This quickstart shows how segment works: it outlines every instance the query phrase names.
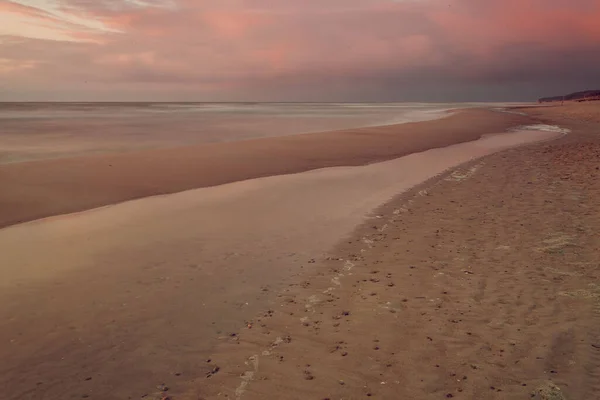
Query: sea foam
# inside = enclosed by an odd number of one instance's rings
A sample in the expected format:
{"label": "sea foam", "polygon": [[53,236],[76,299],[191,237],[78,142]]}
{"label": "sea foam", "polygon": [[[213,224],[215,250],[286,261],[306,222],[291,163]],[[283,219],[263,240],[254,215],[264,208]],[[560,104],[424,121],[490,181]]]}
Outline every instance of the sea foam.
{"label": "sea foam", "polygon": [[566,128],[562,128],[558,126],[553,125],[541,124],[530,125],[520,126],[510,129],[510,131],[538,131],[555,132],[565,134],[569,134],[570,130]]}

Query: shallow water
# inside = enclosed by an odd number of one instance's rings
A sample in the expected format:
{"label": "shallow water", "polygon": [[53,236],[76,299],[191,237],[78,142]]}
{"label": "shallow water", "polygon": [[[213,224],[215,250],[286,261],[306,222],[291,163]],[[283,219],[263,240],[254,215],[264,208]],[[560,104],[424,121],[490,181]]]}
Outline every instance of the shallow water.
{"label": "shallow water", "polygon": [[445,115],[445,111],[453,108],[502,106],[486,103],[258,103],[0,103],[0,163],[20,162],[41,159],[69,157],[81,155],[129,151],[140,149],[172,147],[203,143],[230,141],[350,128],[420,121],[435,119]]}

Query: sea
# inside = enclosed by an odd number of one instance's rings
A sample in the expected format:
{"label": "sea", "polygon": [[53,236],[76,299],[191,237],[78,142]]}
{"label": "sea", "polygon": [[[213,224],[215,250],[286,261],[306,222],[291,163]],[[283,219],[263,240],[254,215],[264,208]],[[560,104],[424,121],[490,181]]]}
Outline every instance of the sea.
{"label": "sea", "polygon": [[506,103],[159,103],[0,103],[0,164],[109,153],[137,151],[149,149],[185,146],[204,143],[223,142],[353,128],[416,122],[441,118],[453,109],[471,107],[506,107]]}

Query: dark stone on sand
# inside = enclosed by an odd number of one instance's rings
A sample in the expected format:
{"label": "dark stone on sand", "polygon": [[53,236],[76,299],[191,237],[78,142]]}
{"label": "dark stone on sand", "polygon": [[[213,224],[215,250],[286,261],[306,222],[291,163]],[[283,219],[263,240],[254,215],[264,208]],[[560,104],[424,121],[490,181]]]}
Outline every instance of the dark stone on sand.
{"label": "dark stone on sand", "polygon": [[161,384],[157,386],[157,389],[162,392],[165,392],[169,390],[169,387],[164,384]]}
{"label": "dark stone on sand", "polygon": [[211,371],[207,373],[206,377],[209,378],[211,377],[220,371],[220,367],[218,366],[214,366]]}
{"label": "dark stone on sand", "polygon": [[315,378],[309,370],[305,370],[304,373],[304,379],[307,380],[311,380],[315,379]]}

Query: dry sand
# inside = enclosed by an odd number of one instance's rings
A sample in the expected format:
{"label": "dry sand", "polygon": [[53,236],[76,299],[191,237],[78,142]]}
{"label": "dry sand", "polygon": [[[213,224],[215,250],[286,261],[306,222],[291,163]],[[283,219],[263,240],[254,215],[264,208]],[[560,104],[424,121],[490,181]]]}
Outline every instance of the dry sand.
{"label": "dry sand", "polygon": [[380,208],[377,217],[357,230],[351,239],[340,245],[321,262],[318,274],[307,274],[287,290],[238,337],[224,339],[208,365],[221,365],[220,371],[208,379],[199,379],[179,398],[284,399],[357,399],[362,398],[399,399],[595,399],[600,397],[600,205],[600,124],[568,119],[545,108],[527,110],[547,122],[559,122],[574,130],[572,134],[557,141],[511,150],[476,161],[426,183]]}
{"label": "dry sand", "polygon": [[253,178],[294,173],[325,167],[359,165],[397,158],[404,155],[477,139],[483,134],[502,132],[508,127],[527,123],[528,119],[518,115],[505,115],[484,110],[467,110],[440,120],[383,127],[378,127],[222,143],[207,144],[178,148],[84,157],[0,165],[0,227],[49,216],[80,211],[137,198],[223,184]]}
{"label": "dry sand", "polygon": [[[561,386],[579,384],[579,393],[592,393],[595,373],[592,318],[595,297],[593,249],[599,245],[589,233],[599,224],[591,159],[598,156],[597,147],[579,145],[593,127],[574,124],[575,133],[560,142],[579,147],[568,152],[563,145],[543,144],[490,157],[431,182],[389,203],[347,240],[339,243],[368,212],[402,190],[457,164],[518,143],[548,138],[548,133],[530,132],[506,134],[362,167],[329,168],[300,174],[270,177],[129,202],[72,215],[54,217],[0,230],[3,278],[0,313],[0,382],[6,399],[55,399],[76,398],[121,399],[284,398],[448,398],[515,398],[549,377]],[[401,147],[388,148],[399,128],[371,130],[377,144],[363,149],[369,138],[349,132],[324,135],[341,146],[340,135],[350,141],[339,149],[348,159],[314,146],[315,161],[303,152],[302,169],[313,169],[325,163],[354,165],[402,154]],[[496,130],[529,118],[504,114],[496,120]],[[563,164],[576,179],[555,181]],[[512,366],[517,348],[524,359],[522,371]],[[187,163],[178,164],[174,176],[182,173],[198,149],[191,149]],[[519,386],[507,384],[506,376],[523,373]],[[567,259],[577,269],[560,274]],[[149,157],[130,155],[141,166]],[[561,374],[542,375],[549,365]],[[549,189],[560,202],[547,202]],[[72,172],[69,185],[84,176]],[[445,119],[458,130],[460,120]],[[111,181],[96,169],[102,183]],[[558,259],[553,251],[563,251],[564,259]],[[502,115],[482,113],[482,119]],[[103,186],[93,181],[91,191]],[[73,200],[77,208],[88,204]]]}
{"label": "dry sand", "polygon": [[539,117],[545,117],[555,121],[557,119],[568,120],[567,123],[576,123],[579,121],[600,123],[600,102],[595,101],[582,103],[576,102],[568,102],[563,105],[557,104],[553,104],[545,106],[535,107],[531,110],[533,114]]}

